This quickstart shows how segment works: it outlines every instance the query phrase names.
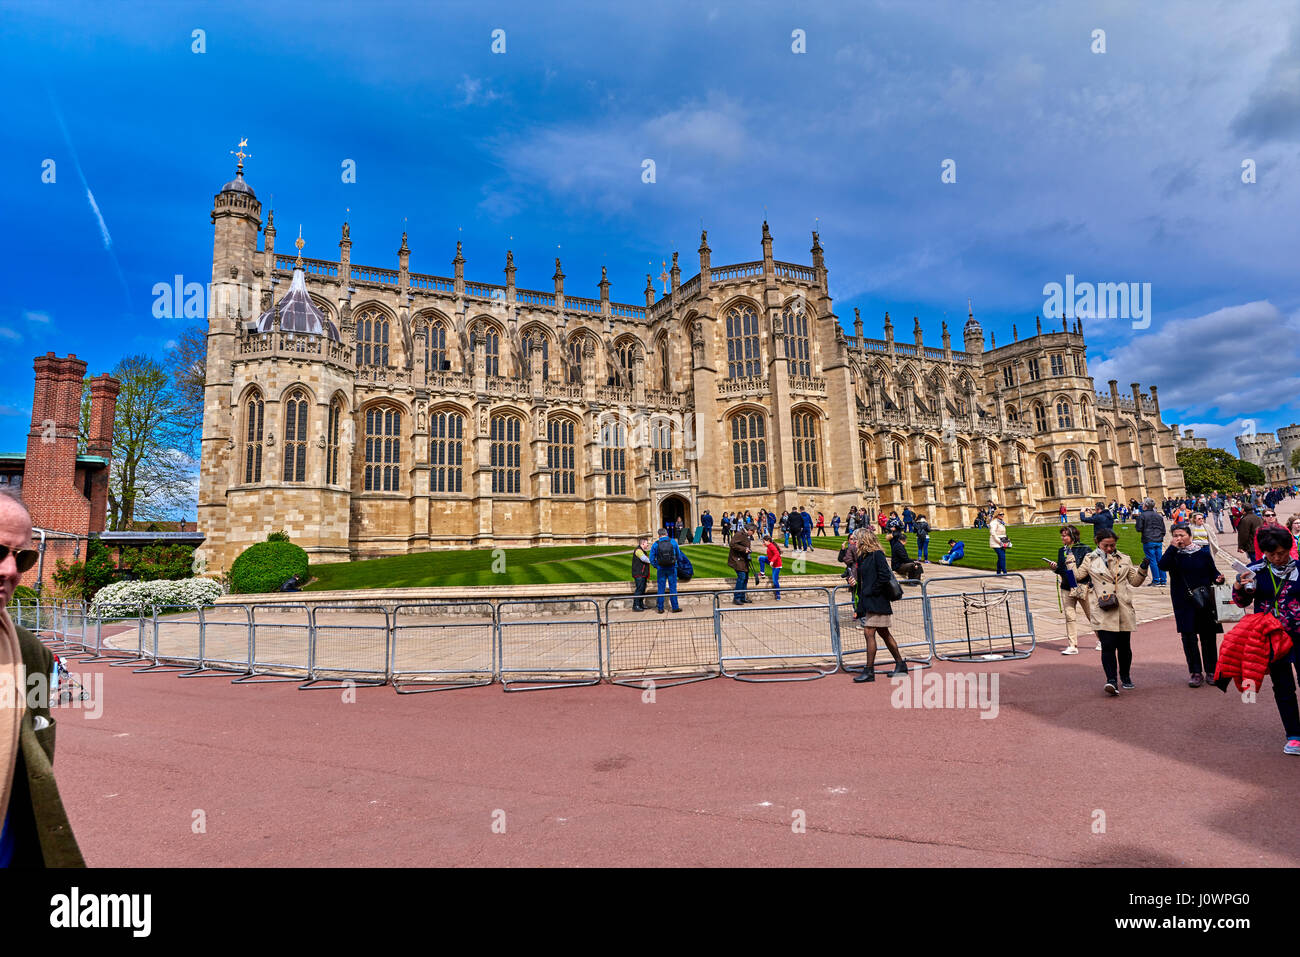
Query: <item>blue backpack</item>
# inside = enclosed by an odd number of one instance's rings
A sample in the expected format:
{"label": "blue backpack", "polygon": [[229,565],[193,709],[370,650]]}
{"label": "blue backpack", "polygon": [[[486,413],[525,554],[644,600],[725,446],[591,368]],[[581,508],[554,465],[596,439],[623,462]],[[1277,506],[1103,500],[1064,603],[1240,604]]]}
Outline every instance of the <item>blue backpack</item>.
{"label": "blue backpack", "polygon": [[679,581],[686,582],[690,580],[693,576],[693,565],[683,552],[679,557],[677,563],[677,577]]}

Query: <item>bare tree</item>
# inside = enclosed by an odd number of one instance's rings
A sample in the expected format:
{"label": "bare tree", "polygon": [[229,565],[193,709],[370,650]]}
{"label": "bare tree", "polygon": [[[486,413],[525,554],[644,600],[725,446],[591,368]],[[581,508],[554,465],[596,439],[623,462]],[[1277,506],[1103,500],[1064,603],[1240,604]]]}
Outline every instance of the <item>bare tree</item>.
{"label": "bare tree", "polygon": [[113,529],[129,529],[138,515],[152,517],[174,512],[185,505],[192,496],[195,461],[183,451],[190,440],[183,399],[173,387],[173,381],[161,365],[147,355],[134,355],[121,360],[112,373],[121,383],[115,414],[112,457],[109,481],[109,526]]}
{"label": "bare tree", "polygon": [[185,450],[191,457],[195,452],[201,434],[204,408],[204,392],[206,368],[206,331],[204,327],[195,325],[186,329],[177,337],[175,347],[169,351],[166,363],[177,405],[178,423],[186,439]]}

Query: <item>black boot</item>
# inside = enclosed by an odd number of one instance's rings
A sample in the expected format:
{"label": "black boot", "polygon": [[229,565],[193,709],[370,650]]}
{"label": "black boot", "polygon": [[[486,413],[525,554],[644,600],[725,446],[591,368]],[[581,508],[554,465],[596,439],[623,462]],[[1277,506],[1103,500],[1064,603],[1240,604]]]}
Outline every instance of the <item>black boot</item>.
{"label": "black boot", "polygon": [[890,674],[891,677],[896,676],[905,676],[909,674],[909,668],[907,662],[904,660],[897,660],[893,670]]}
{"label": "black boot", "polygon": [[874,668],[871,666],[867,666],[857,675],[853,679],[855,683],[874,682],[875,678]]}

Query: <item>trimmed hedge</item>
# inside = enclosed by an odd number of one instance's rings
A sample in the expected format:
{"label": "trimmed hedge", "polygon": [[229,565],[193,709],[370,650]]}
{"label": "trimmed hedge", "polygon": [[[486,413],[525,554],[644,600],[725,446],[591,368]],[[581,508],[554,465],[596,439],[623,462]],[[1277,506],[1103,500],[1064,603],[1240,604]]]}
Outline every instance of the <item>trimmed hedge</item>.
{"label": "trimmed hedge", "polygon": [[269,541],[255,544],[244,550],[235,560],[231,567],[230,578],[232,593],[245,594],[275,592],[293,575],[305,581],[309,564],[308,555],[302,548],[289,542],[279,541]]}
{"label": "trimmed hedge", "polygon": [[14,593],[10,600],[10,605],[17,601],[30,602],[34,602],[38,596],[34,589],[28,586],[19,585],[15,589]]}

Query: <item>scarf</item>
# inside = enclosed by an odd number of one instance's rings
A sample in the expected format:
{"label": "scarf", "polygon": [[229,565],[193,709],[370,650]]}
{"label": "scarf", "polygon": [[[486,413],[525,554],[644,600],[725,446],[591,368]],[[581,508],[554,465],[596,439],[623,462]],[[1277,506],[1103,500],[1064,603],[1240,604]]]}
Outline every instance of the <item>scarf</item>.
{"label": "scarf", "polygon": [[24,712],[25,688],[25,677],[21,651],[15,627],[6,608],[0,608],[0,823],[7,815],[12,788],[12,781],[19,749],[19,733]]}
{"label": "scarf", "polygon": [[1178,551],[1185,555],[1192,555],[1199,551],[1204,545],[1200,542],[1193,541],[1190,545],[1183,547],[1179,547]]}

